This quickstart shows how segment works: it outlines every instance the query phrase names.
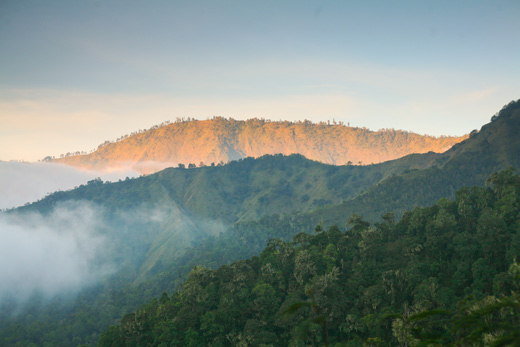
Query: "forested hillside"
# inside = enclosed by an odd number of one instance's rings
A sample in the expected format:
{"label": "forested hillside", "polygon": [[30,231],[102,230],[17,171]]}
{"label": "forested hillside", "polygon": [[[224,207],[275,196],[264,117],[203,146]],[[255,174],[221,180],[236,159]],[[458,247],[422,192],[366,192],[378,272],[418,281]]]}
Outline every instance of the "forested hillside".
{"label": "forested hillside", "polygon": [[222,166],[209,166],[189,169],[183,168],[169,168],[152,175],[111,183],[94,180],[73,190],[54,193],[43,199],[28,206],[20,207],[18,211],[33,211],[48,212],[62,201],[81,200],[92,201],[109,207],[122,209],[140,206],[144,203],[149,205],[173,203],[199,217],[217,219],[227,224],[245,220],[252,220],[275,213],[289,213],[310,211],[326,204],[336,204],[355,197],[361,192],[392,175],[399,175],[405,171],[428,167],[435,157],[433,153],[407,157],[397,161],[392,161],[370,166],[340,166],[328,165],[309,160],[300,155],[266,155],[257,159],[249,158],[241,159]]}
{"label": "forested hillside", "polygon": [[[169,288],[173,289],[184,280],[186,274],[195,262],[216,266],[233,260],[246,258],[261,251],[270,237],[292,238],[295,228],[307,231],[314,224],[298,218],[299,225],[288,220],[278,223],[283,217],[274,214],[286,212],[286,216],[305,211],[310,211],[319,206],[341,202],[344,197],[352,197],[392,172],[399,173],[404,169],[395,162],[376,166],[334,166],[313,162],[298,155],[289,156],[275,155],[256,159],[248,158],[221,166],[190,169],[172,168],[153,175],[111,183],[94,180],[71,191],[56,192],[35,203],[6,213],[22,219],[35,213],[52,216],[64,206],[84,205],[97,211],[95,219],[102,227],[99,231],[106,241],[100,261],[110,264],[118,270],[98,284],[82,291],[75,300],[59,300],[44,303],[37,296],[23,308],[23,314],[11,316],[21,308],[13,304],[0,306],[0,335],[7,337],[24,335],[26,340],[41,346],[47,341],[50,345],[74,346],[82,343],[95,344],[101,330],[114,323],[124,314]],[[405,167],[420,167],[428,164],[430,155],[418,160],[407,160]],[[260,216],[264,216],[259,222],[255,221]]]}
{"label": "forested hillside", "polygon": [[472,133],[470,138],[456,145],[447,152],[439,154],[432,154],[430,166],[421,170],[410,170],[400,175],[395,175],[375,185],[352,200],[318,213],[330,223],[336,223],[342,216],[362,212],[368,220],[373,220],[390,211],[399,214],[415,206],[425,206],[443,197],[453,197],[456,191],[463,186],[481,185],[491,173],[504,169],[510,166],[520,170],[520,113],[520,100],[511,102],[493,117],[491,122],[485,125],[477,132]]}
{"label": "forested hillside", "polygon": [[[201,265],[212,269],[260,254],[270,239],[275,238],[287,242],[302,232],[312,232],[318,223],[324,230],[336,225],[332,230],[335,246],[349,242],[350,234],[343,231],[352,229],[356,220],[366,229],[369,225],[354,214],[373,224],[368,230],[376,230],[378,235],[385,232],[383,226],[392,227],[391,237],[408,246],[408,223],[417,223],[416,232],[433,229],[419,214],[436,216],[441,204],[426,210],[413,208],[435,204],[440,198],[461,199],[455,192],[463,186],[482,185],[490,174],[511,167],[520,169],[520,101],[506,105],[492,121],[470,137],[445,153],[415,154],[376,165],[358,166],[334,166],[311,161],[300,155],[271,155],[234,161],[226,165],[189,168],[171,168],[152,175],[111,183],[95,180],[70,191],[56,192],[35,203],[3,213],[23,219],[37,213],[47,217],[68,206],[79,204],[97,212],[93,215],[107,246],[97,261],[107,263],[117,269],[95,284],[83,290],[72,301],[57,297],[49,302],[43,302],[37,296],[23,307],[2,303],[0,319],[0,345],[11,346],[22,340],[22,344],[76,346],[82,344],[95,345],[101,331],[163,292],[175,293],[193,267]],[[376,265],[366,261],[368,278],[363,277],[364,285],[387,271],[399,269],[391,261],[380,269],[378,260]],[[500,192],[482,188],[474,188],[475,194],[484,194],[489,208],[495,211]],[[393,247],[402,247],[385,237],[380,246],[385,257],[393,255]],[[449,210],[459,224],[460,213],[452,201]],[[361,241],[359,234],[347,250],[355,252]],[[508,257],[497,270],[503,273],[512,260]],[[356,287],[355,298],[363,298],[365,288]],[[301,294],[307,284],[298,284],[300,300],[310,299]],[[449,272],[438,276],[424,272],[440,280],[453,275]],[[236,334],[245,334],[245,327],[236,325]],[[453,271],[428,263],[432,270]],[[290,340],[297,337],[291,331],[282,338]],[[358,342],[371,336],[365,334],[355,338]],[[468,293],[455,293],[456,301]],[[509,247],[513,247],[515,240],[511,234]],[[368,315],[364,312],[355,313],[358,318]],[[254,314],[262,322],[263,313]],[[487,257],[478,252],[470,256]],[[463,276],[472,276],[472,268]],[[475,199],[471,206],[480,208]],[[448,236],[458,235],[458,228]],[[387,326],[384,335],[392,334]],[[517,182],[517,177],[505,181]],[[337,276],[350,277],[343,272]],[[329,273],[315,272],[321,276]]]}
{"label": "forested hillside", "polygon": [[464,188],[458,191],[454,200],[442,199],[435,205],[406,212],[400,221],[395,221],[392,214],[385,215],[383,222],[372,225],[358,215],[351,216],[347,231],[333,226],[324,232],[319,225],[314,236],[302,233],[289,242],[273,239],[259,256],[221,267],[215,271],[202,267],[194,267],[183,286],[169,297],[167,293],[122,318],[120,325],[111,328],[101,336],[98,346],[295,346],[306,345],[357,346],[366,345],[403,346],[435,343],[445,345],[478,344],[515,345],[519,343],[520,304],[517,293],[509,297],[511,290],[519,290],[519,264],[508,270],[520,253],[520,177],[508,170],[490,176],[488,188]]}
{"label": "forested hillside", "polygon": [[388,129],[375,132],[364,128],[349,127],[342,124],[312,123],[308,121],[294,123],[269,121],[257,119],[242,121],[217,117],[211,120],[200,121],[196,120],[179,121],[174,123],[153,127],[149,130],[122,137],[114,142],[107,141],[91,154],[70,153],[53,161],[89,169],[107,169],[117,167],[128,167],[144,173],[149,173],[180,164],[190,166],[214,165],[248,157],[258,157],[268,154],[301,154],[309,159],[329,164],[344,165],[351,163],[356,165],[378,163],[402,157],[412,153],[443,152],[467,137],[436,137],[420,135],[404,131]]}

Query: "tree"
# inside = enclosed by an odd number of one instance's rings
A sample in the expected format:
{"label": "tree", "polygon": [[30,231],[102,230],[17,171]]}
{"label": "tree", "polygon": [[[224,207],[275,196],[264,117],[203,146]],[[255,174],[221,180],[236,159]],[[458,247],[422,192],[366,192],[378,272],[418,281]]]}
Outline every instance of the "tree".
{"label": "tree", "polygon": [[309,332],[311,328],[311,324],[319,324],[321,328],[321,336],[325,347],[329,347],[328,338],[328,333],[326,317],[323,313],[323,309],[319,306],[314,298],[314,295],[311,288],[305,292],[310,298],[306,301],[302,302],[298,302],[290,306],[281,314],[286,315],[293,315],[299,310],[303,308],[310,308],[314,314],[302,323],[301,328],[304,339]]}
{"label": "tree", "polygon": [[364,220],[363,220],[362,216],[359,215],[355,213],[348,219],[348,224],[352,226],[351,230],[349,231],[353,234],[358,234],[362,231],[370,226],[370,223]]}

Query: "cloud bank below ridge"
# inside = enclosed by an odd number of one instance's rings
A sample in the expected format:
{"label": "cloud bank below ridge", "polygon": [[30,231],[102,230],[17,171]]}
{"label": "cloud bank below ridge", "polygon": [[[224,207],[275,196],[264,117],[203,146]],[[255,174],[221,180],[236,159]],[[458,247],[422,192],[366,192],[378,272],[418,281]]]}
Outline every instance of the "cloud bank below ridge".
{"label": "cloud bank below ridge", "polygon": [[114,181],[128,177],[136,177],[139,175],[136,171],[129,168],[123,168],[116,170],[99,172],[79,169],[65,165],[53,163],[42,163],[4,162],[0,161],[0,209],[12,208],[33,202],[44,197],[48,194],[60,190],[67,190],[86,183],[88,181],[98,177],[105,181]]}

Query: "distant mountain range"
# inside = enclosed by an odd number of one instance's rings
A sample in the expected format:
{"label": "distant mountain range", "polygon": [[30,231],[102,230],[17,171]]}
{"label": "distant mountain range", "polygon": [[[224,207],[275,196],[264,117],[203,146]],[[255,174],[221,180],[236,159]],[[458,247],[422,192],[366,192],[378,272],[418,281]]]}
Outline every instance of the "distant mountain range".
{"label": "distant mountain range", "polygon": [[399,158],[412,153],[443,152],[468,137],[432,137],[399,130],[387,129],[375,132],[364,128],[351,127],[341,124],[330,124],[323,122],[316,124],[309,121],[297,122],[278,122],[255,119],[244,121],[217,117],[211,120],[189,120],[153,127],[149,130],[122,137],[115,142],[105,142],[94,153],[79,155],[68,155],[53,161],[78,167],[92,169],[102,169],[125,167],[132,168],[142,173],[151,173],[180,164],[196,166],[225,163],[247,157],[258,157],[268,154],[300,154],[309,159],[328,164],[343,165],[351,163],[356,165],[378,163]]}

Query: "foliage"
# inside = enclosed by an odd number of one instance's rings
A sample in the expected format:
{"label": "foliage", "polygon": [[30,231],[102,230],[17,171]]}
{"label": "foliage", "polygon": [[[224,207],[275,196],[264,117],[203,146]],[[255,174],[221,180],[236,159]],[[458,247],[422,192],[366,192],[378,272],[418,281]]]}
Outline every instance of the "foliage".
{"label": "foliage", "polygon": [[[335,226],[307,236],[300,235],[290,242],[273,239],[258,257],[225,265],[214,271],[196,266],[178,291],[153,300],[103,334],[98,346],[168,346],[301,345],[376,345],[380,343],[391,345],[458,345],[472,343],[497,345],[510,345],[518,342],[519,303],[517,293],[509,291],[515,288],[515,282],[508,274],[510,259],[520,255],[520,250],[513,240],[520,236],[520,177],[507,170],[490,176],[488,188],[473,187],[460,190],[454,200],[442,199],[435,205],[406,212],[398,223],[387,215],[384,222],[371,225],[358,216],[350,218],[351,227],[343,232]],[[489,248],[485,230],[497,230],[501,236]],[[511,270],[518,280],[518,264],[514,264]]]}

